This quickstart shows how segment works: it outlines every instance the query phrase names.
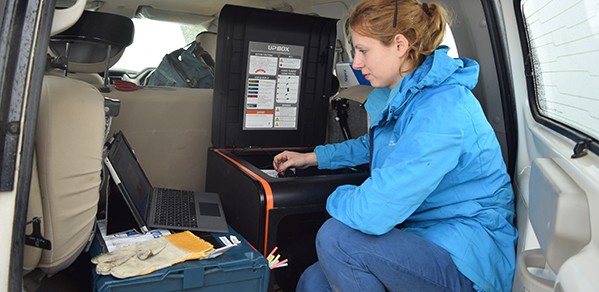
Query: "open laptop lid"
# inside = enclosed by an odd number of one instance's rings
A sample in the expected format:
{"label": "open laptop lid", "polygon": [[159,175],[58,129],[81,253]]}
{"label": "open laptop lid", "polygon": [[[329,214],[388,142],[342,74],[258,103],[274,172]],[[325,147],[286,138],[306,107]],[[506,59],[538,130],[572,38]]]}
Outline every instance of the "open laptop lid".
{"label": "open laptop lid", "polygon": [[123,133],[119,130],[113,137],[108,148],[108,152],[104,161],[109,171],[112,178],[118,187],[123,198],[127,204],[140,229],[140,231],[144,233],[148,231],[146,220],[147,211],[153,188],[138,162],[133,151]]}

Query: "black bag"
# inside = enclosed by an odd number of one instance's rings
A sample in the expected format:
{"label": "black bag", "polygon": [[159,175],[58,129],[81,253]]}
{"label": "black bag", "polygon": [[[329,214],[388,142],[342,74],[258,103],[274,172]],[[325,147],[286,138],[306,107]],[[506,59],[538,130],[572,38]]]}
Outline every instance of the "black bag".
{"label": "black bag", "polygon": [[147,85],[160,86],[182,87],[201,88],[213,88],[214,82],[214,77],[213,68],[204,61],[199,59],[192,53],[200,48],[204,55],[208,54],[203,49],[194,43],[190,45],[187,49],[182,48],[165,55],[159,65],[150,75],[147,79]]}

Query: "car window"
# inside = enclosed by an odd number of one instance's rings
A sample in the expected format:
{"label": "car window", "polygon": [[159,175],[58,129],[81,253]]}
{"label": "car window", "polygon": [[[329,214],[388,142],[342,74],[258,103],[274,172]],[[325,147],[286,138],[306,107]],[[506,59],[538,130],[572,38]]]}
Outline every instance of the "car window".
{"label": "car window", "polygon": [[[596,12],[597,1],[592,0],[570,1],[525,0],[521,2],[521,6],[524,24],[527,30],[532,65],[533,81],[536,93],[533,105],[541,116],[550,120],[577,130],[595,139],[599,139],[599,94],[599,51],[597,47],[599,32],[599,16]],[[585,16],[582,20],[580,15]]]}
{"label": "car window", "polygon": [[185,46],[193,41],[198,33],[207,30],[201,25],[184,24],[172,22],[133,18],[133,22],[135,27],[135,33],[133,43],[127,48],[119,61],[111,68],[114,70],[120,70],[133,74],[141,71],[146,68],[157,67],[164,55]]}

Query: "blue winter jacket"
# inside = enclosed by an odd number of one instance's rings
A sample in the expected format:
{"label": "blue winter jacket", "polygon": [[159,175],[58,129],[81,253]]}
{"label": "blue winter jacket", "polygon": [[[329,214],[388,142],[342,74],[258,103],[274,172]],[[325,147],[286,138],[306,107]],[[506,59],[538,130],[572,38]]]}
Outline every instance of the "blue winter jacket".
{"label": "blue winter jacket", "polygon": [[492,291],[511,291],[515,261],[515,242],[518,234],[513,226],[514,212],[514,195],[497,139],[478,101],[471,92],[477,82],[479,67],[475,61],[467,59],[453,59],[447,55],[447,47],[441,47],[425,59],[422,65],[402,79],[394,89],[378,88],[372,91],[365,105],[370,117],[370,131],[373,138],[372,160],[370,161],[370,138],[368,134],[342,143],[319,146],[315,149],[319,169],[334,169],[364,164],[371,162],[371,175],[361,186],[344,185],[337,188],[328,198],[326,207],[331,216],[351,227],[368,234],[381,235],[401,224],[401,228],[426,238],[447,250],[460,271],[474,283],[477,290]]}

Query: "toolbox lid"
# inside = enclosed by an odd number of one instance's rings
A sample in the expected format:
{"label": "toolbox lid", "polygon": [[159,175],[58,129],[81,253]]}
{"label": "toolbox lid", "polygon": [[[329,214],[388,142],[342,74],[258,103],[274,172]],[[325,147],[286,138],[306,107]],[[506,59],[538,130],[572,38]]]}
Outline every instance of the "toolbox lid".
{"label": "toolbox lid", "polygon": [[277,147],[289,147],[314,146],[324,143],[326,135],[329,98],[337,92],[338,88],[333,72],[337,20],[328,18],[230,5],[225,5],[221,11],[218,27],[212,126],[212,145],[218,148]]}

